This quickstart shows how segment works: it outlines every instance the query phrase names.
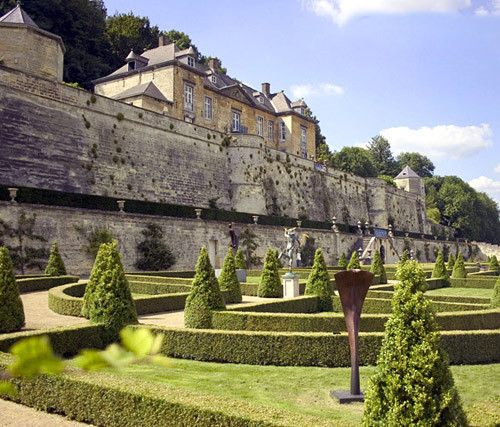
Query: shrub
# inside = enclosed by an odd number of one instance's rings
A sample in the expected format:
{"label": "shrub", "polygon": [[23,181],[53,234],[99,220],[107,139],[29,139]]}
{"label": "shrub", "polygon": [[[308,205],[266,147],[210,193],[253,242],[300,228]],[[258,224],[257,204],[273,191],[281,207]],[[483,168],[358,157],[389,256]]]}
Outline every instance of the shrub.
{"label": "shrub", "polygon": [[52,246],[47,266],[45,270],[45,274],[51,276],[62,276],[67,274],[65,266],[59,251],[57,242],[54,242]]}
{"label": "shrub", "polygon": [[262,272],[261,279],[259,285],[257,294],[259,297],[270,298],[276,298],[282,296],[282,286],[278,271],[276,258],[274,250],[268,249],[266,254],[264,266]]}
{"label": "shrub", "polygon": [[276,265],[278,269],[282,269],[283,267],[283,265],[280,259],[279,258],[279,251],[277,248],[274,252],[274,257],[276,261]]}
{"label": "shrub", "polygon": [[452,271],[454,267],[456,261],[452,253],[450,252],[447,265],[448,270]]}
{"label": "shrub", "polygon": [[305,290],[305,295],[317,295],[319,299],[318,307],[319,311],[332,311],[332,290],[330,284],[330,279],[321,249],[319,247],[316,251],[314,258],[314,263],[310,274],[308,278]]}
{"label": "shrub", "polygon": [[236,269],[247,269],[245,258],[243,254],[243,252],[241,248],[238,248],[238,249],[235,256],[235,265]]}
{"label": "shrub", "polygon": [[341,256],[339,259],[337,267],[341,268],[344,270],[346,270],[348,265],[346,257],[344,251],[341,255]]}
{"label": "shrub", "polygon": [[499,276],[496,282],[493,290],[493,294],[491,300],[491,307],[494,308],[500,308],[500,276]]}
{"label": "shrub", "polygon": [[98,323],[103,323],[112,334],[118,333],[125,325],[137,323],[137,314],[131,294],[128,282],[124,273],[120,255],[117,249],[117,244],[115,240],[114,242],[101,245],[98,252],[83,299],[82,315],[92,321]]}
{"label": "shrub", "polygon": [[210,262],[206,248],[202,246],[196,267],[196,272],[192,284],[191,291],[186,300],[184,315],[184,319],[185,327],[192,328],[206,328],[211,326],[211,314],[206,310],[216,310],[225,309],[225,305],[215,273]]}
{"label": "shrub", "polygon": [[432,274],[431,278],[440,278],[444,280],[449,287],[449,283],[450,285],[449,275],[448,271],[445,265],[443,255],[441,251],[439,251],[438,254]]}
{"label": "shrub", "polygon": [[386,284],[387,282],[387,277],[380,253],[378,250],[376,250],[374,256],[372,264],[370,271],[376,276],[380,276],[379,283],[380,284]]}
{"label": "shrub", "polygon": [[500,272],[500,265],[495,255],[494,254],[491,258],[490,256],[489,265],[489,270],[491,271]]}
{"label": "shrub", "polygon": [[347,266],[347,270],[361,269],[360,262],[356,251],[354,251],[351,256],[349,263]]}
{"label": "shrub", "polygon": [[25,320],[23,306],[19,293],[13,270],[13,266],[7,247],[1,247],[0,250],[0,332],[9,332],[17,330],[24,326]]}
{"label": "shrub", "polygon": [[404,250],[399,262],[398,265],[401,263],[406,263],[408,260],[409,262],[408,251],[406,250]]}
{"label": "shrub", "polygon": [[229,248],[228,252],[225,258],[223,266],[222,271],[218,279],[219,283],[219,287],[221,291],[228,291],[228,297],[226,302],[237,303],[242,302],[242,297],[240,285],[237,277],[234,256],[231,248]]}
{"label": "shrub", "polygon": [[425,282],[425,275],[415,260],[399,266],[397,276],[400,281],[395,287],[395,292],[392,301],[393,314],[386,324],[382,347],[377,360],[377,371],[371,379],[366,395],[363,421],[363,425],[466,425],[467,421],[449,368],[448,356],[439,346],[440,339],[436,321],[428,300],[424,298]]}
{"label": "shrub", "polygon": [[83,250],[93,259],[95,259],[99,250],[100,246],[104,243],[109,243],[113,242],[114,237],[110,230],[104,226],[102,227],[96,227],[86,231],[82,229],[80,230],[84,235],[87,242]]}
{"label": "shrub", "polygon": [[466,278],[467,276],[467,271],[466,273],[463,257],[461,252],[460,251],[454,265],[451,277],[454,278]]}
{"label": "shrub", "polygon": [[140,270],[158,271],[170,268],[175,262],[175,257],[171,250],[165,243],[163,239],[163,232],[160,226],[156,224],[150,223],[146,225],[146,229],[141,232],[146,239],[137,245],[137,250],[140,256],[135,266]]}

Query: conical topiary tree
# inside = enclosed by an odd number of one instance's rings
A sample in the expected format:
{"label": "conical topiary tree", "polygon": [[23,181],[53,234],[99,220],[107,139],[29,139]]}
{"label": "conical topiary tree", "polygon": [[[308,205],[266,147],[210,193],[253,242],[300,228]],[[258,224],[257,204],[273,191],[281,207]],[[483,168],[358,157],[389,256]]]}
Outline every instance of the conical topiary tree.
{"label": "conical topiary tree", "polygon": [[277,248],[274,252],[274,257],[276,261],[276,263],[278,270],[282,268],[283,268],[283,266],[281,260],[279,258],[279,251]]}
{"label": "conical topiary tree", "polygon": [[500,272],[500,265],[496,256],[494,255],[490,257],[489,264],[489,268],[487,268],[491,271],[498,272]]}
{"label": "conical topiary tree", "polygon": [[236,269],[247,269],[246,261],[242,250],[243,249],[239,248],[238,249],[235,256],[235,265]]}
{"label": "conical topiary tree", "polygon": [[453,271],[454,266],[456,261],[455,258],[451,252],[449,254],[447,266],[448,270]]}
{"label": "conical topiary tree", "polygon": [[282,297],[282,286],[278,271],[277,264],[274,251],[269,248],[266,254],[265,261],[257,293],[258,297],[271,298],[276,297],[274,298]]}
{"label": "conical topiary tree", "polygon": [[431,278],[441,278],[446,285],[449,285],[450,281],[449,280],[449,274],[445,264],[444,261],[443,253],[440,251],[438,251],[438,255],[436,259],[435,265],[432,274]]}
{"label": "conical topiary tree", "polygon": [[318,307],[319,311],[333,311],[332,296],[332,289],[330,285],[330,279],[324,258],[322,254],[322,250],[318,248],[315,253],[314,262],[313,266],[308,278],[305,289],[305,295],[317,295],[319,299]]}
{"label": "conical topiary tree", "polygon": [[500,275],[495,283],[495,285],[493,291],[493,293],[490,304],[492,308],[500,308]]}
{"label": "conical topiary tree", "polygon": [[348,269],[347,268],[348,263],[346,257],[345,253],[343,252],[340,257],[338,263],[337,267],[341,268],[344,270]]}
{"label": "conical topiary tree", "polygon": [[399,262],[401,263],[405,263],[405,262],[409,261],[408,251],[406,250],[404,250]]}
{"label": "conical topiary tree", "polygon": [[131,293],[128,281],[125,275],[121,261],[121,257],[117,249],[117,242],[101,244],[99,248],[89,281],[86,287],[83,302],[82,312],[83,316],[96,323],[103,323],[111,333],[118,333],[125,325],[137,323],[137,315],[134,302]]}
{"label": "conical topiary tree", "polygon": [[425,298],[423,293],[426,286],[424,272],[415,260],[398,265],[397,276],[400,282],[396,285],[392,303],[392,317],[387,321],[381,349],[378,357],[376,373],[372,376],[365,398],[363,426],[409,426],[413,425],[426,426],[462,426],[468,424],[449,368],[448,357],[439,344],[440,338],[437,325],[430,301]]}
{"label": "conical topiary tree", "polygon": [[192,328],[211,328],[211,317],[210,310],[221,310],[225,309],[225,305],[215,273],[210,262],[206,247],[202,246],[196,266],[196,270],[190,293],[186,300],[184,315],[184,321],[185,327]]}
{"label": "conical topiary tree", "polygon": [[66,269],[60,253],[58,249],[58,245],[55,241],[52,246],[47,266],[45,270],[45,274],[51,276],[59,276],[66,275]]}
{"label": "conical topiary tree", "polygon": [[24,311],[18,288],[13,270],[13,266],[7,247],[0,247],[0,333],[15,331],[23,327],[25,323]]}
{"label": "conical topiary tree", "polygon": [[376,276],[380,276],[380,280],[379,283],[382,284],[386,284],[387,282],[387,277],[380,253],[377,249],[374,255],[373,260],[370,271]]}
{"label": "conical topiary tree", "polygon": [[467,277],[467,273],[465,269],[464,260],[461,252],[460,251],[454,265],[451,277],[454,278],[465,278]]}
{"label": "conical topiary tree", "polygon": [[220,291],[227,291],[227,298],[226,302],[231,303],[238,303],[242,301],[242,296],[241,291],[240,284],[237,277],[235,265],[235,261],[232,250],[230,247],[226,256],[221,273],[218,279]]}
{"label": "conical topiary tree", "polygon": [[361,269],[359,268],[361,268],[359,259],[356,251],[354,251],[351,256],[349,263],[347,266],[347,270]]}

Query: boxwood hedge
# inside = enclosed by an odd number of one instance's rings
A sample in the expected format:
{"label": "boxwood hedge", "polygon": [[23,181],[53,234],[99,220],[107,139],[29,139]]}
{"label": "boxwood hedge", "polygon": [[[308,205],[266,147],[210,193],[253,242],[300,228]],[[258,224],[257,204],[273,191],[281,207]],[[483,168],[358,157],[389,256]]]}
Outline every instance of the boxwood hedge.
{"label": "boxwood hedge", "polygon": [[497,278],[494,276],[480,276],[482,277],[452,278],[450,280],[450,287],[472,288],[493,289],[495,282]]}
{"label": "boxwood hedge", "polygon": [[42,290],[47,290],[54,287],[69,283],[74,283],[78,282],[79,278],[78,276],[64,275],[66,276],[44,276],[32,277],[16,279],[16,284],[17,282],[19,288],[19,292],[22,293],[37,291]]}

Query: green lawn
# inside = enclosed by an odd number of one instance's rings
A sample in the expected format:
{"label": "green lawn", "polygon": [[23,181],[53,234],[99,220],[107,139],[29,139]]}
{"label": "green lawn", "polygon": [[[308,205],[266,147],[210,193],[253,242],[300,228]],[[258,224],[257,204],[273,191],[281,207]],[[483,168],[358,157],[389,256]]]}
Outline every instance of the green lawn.
{"label": "green lawn", "polygon": [[493,293],[493,289],[469,288],[441,288],[427,291],[426,294],[431,295],[437,295],[458,296],[483,297],[491,298]]}
{"label": "green lawn", "polygon": [[[349,389],[350,368],[289,367],[261,366],[234,364],[211,363],[177,359],[170,359],[171,365],[167,368],[148,365],[132,365],[116,374],[152,383],[158,388],[163,384],[216,396],[233,398],[255,404],[328,419],[343,425],[359,425],[363,410],[363,404],[340,405],[329,396],[329,390]],[[452,371],[471,424],[485,426],[500,422],[500,364],[487,365],[453,366]],[[362,389],[366,388],[369,376],[375,372],[375,366],[360,367],[361,385]]]}

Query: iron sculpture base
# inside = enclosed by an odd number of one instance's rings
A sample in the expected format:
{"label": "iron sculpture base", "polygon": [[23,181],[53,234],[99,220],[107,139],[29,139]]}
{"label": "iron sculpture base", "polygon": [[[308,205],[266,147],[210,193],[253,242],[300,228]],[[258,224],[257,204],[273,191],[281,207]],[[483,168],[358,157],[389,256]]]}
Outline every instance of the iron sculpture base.
{"label": "iron sculpture base", "polygon": [[331,390],[330,395],[331,397],[338,400],[340,404],[346,404],[354,402],[364,402],[364,395],[362,392],[359,394],[354,395],[348,390],[343,390],[339,391],[335,390]]}

